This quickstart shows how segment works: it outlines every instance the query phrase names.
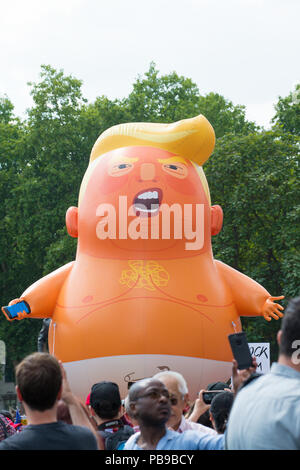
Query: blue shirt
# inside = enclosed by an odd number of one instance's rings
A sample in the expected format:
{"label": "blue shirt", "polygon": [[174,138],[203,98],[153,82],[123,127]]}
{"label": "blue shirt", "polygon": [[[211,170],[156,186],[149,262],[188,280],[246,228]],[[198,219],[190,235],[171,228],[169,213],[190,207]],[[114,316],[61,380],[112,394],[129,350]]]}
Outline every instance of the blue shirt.
{"label": "blue shirt", "polygon": [[226,447],[230,450],[300,450],[300,373],[290,367],[273,362],[270,373],[254,380],[238,392],[230,413],[226,434]]}
{"label": "blue shirt", "polygon": [[[224,450],[224,435],[219,435],[203,434],[193,430],[180,433],[167,429],[165,435],[160,440],[157,445],[156,450]],[[139,431],[129,438],[125,445],[124,450],[143,450],[137,445],[137,441],[140,435]]]}

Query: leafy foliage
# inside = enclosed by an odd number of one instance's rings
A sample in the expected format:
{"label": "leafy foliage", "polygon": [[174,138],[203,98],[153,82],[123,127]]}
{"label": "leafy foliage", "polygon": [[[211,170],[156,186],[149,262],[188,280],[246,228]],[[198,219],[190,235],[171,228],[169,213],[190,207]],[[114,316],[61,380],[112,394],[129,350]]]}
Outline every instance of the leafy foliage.
{"label": "leafy foliage", "polygon": [[[213,203],[222,205],[224,212],[224,220],[223,231],[213,240],[214,256],[259,282],[273,295],[285,295],[286,300],[297,295],[300,283],[299,264],[297,270],[297,260],[299,261],[300,234],[299,201],[300,190],[299,159],[299,137],[279,132],[262,132],[242,136],[226,135],[218,140],[214,154],[204,167],[209,183]],[[262,338],[271,343],[273,352],[277,350],[276,339],[276,332],[279,326],[275,320],[268,325],[264,320],[243,318],[242,322],[248,333],[251,340]]]}
{"label": "leafy foliage", "polygon": [[288,96],[284,98],[280,97],[275,107],[276,114],[274,116],[272,120],[274,124],[274,128],[279,128],[288,133],[294,134],[299,136],[300,130],[300,83],[295,86],[295,90],[291,92]]}

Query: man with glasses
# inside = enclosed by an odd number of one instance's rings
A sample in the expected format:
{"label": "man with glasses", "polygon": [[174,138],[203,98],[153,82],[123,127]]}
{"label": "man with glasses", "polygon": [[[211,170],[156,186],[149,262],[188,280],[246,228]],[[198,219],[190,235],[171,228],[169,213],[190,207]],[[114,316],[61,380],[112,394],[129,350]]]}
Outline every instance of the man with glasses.
{"label": "man with glasses", "polygon": [[[187,384],[184,378],[180,373],[173,371],[164,371],[156,374],[153,378],[161,381],[166,387],[170,395],[171,409],[171,415],[169,421],[167,422],[167,426],[180,433],[189,430],[194,430],[198,432],[216,435],[217,433],[214,429],[195,422],[186,420],[183,414],[186,407],[187,407],[189,398]],[[203,413],[211,406],[209,405],[204,405]]]}
{"label": "man with glasses", "polygon": [[125,444],[124,450],[222,450],[224,447],[224,435],[212,435],[199,433],[195,431],[187,431],[180,433],[167,428],[166,424],[170,418],[171,414],[171,405],[169,392],[165,385],[159,380],[152,378],[136,382],[129,390],[129,404],[132,414],[139,425],[140,431],[131,436]]}

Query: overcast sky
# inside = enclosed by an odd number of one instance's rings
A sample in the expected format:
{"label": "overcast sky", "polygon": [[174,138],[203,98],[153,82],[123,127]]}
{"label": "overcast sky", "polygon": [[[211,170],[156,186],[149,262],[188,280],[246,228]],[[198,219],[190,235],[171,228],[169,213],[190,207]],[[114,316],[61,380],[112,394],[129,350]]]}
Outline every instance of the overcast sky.
{"label": "overcast sky", "polygon": [[97,96],[105,95],[111,99],[122,98],[128,95],[138,75],[142,75],[148,70],[150,62],[154,61],[161,74],[174,72],[192,79],[198,86],[201,94],[216,92],[235,103],[246,105],[247,118],[267,127],[274,112],[273,106],[280,96],[287,96],[300,80],[299,61],[299,28],[300,0],[0,0],[0,96],[7,95],[14,105],[16,114],[23,117],[26,109],[32,105],[27,81],[38,81],[41,64],[48,64],[83,81],[83,95],[92,103]]}

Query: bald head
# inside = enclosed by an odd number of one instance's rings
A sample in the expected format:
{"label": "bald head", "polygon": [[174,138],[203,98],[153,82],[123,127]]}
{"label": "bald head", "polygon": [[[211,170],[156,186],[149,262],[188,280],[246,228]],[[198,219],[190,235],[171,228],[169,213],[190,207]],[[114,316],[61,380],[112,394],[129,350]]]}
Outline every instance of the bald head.
{"label": "bald head", "polygon": [[146,426],[157,427],[164,426],[168,420],[170,415],[171,409],[168,390],[164,384],[159,380],[151,378],[147,378],[134,383],[130,388],[128,396],[130,411],[130,415],[136,420],[137,420],[140,426]]}
{"label": "bald head", "polygon": [[154,380],[151,378],[145,378],[147,379],[142,379],[136,382],[130,387],[128,395],[129,400],[129,404],[130,403],[137,400],[136,399],[141,392],[142,395],[143,390],[147,388],[147,386]]}

